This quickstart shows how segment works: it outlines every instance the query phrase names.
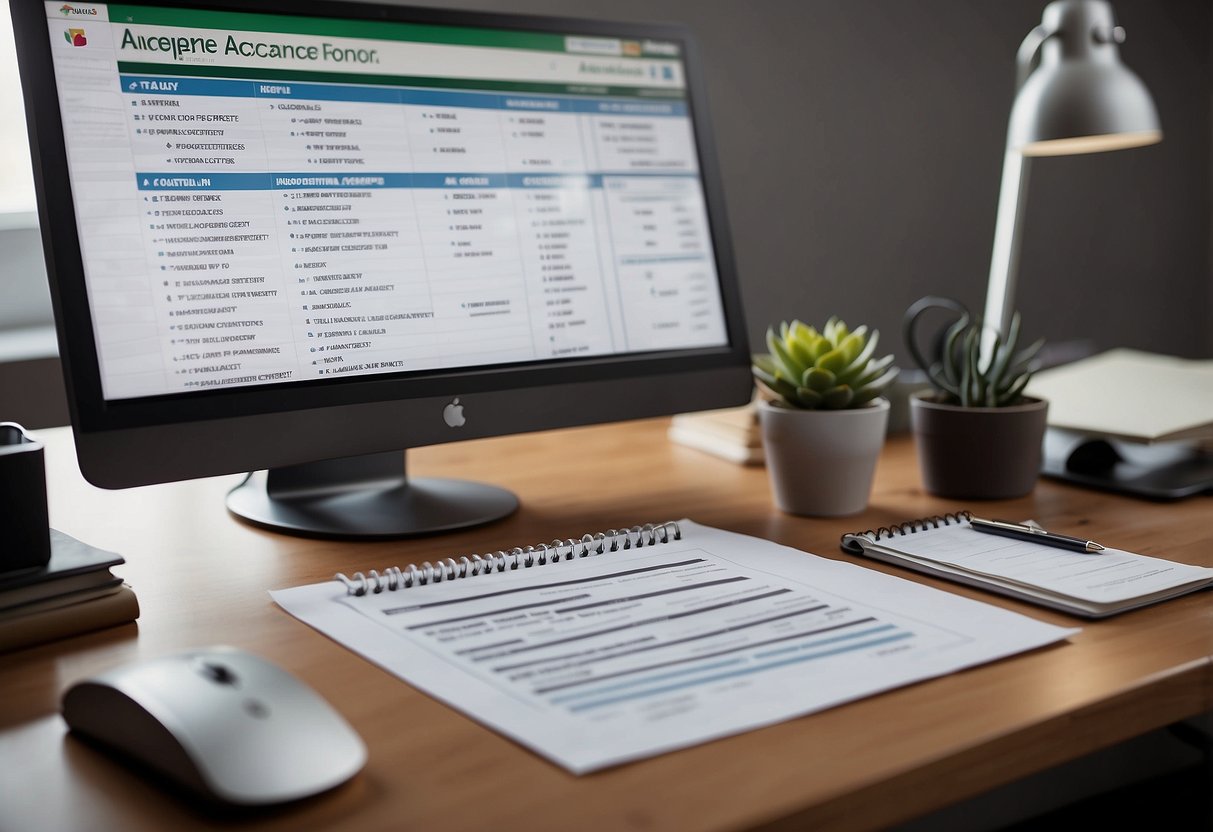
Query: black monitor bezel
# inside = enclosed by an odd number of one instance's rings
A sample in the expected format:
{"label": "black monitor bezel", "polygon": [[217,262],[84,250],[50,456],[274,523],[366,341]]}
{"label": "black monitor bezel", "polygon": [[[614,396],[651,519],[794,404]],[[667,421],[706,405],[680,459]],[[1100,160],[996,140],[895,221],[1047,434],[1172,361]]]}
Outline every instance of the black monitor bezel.
{"label": "black monitor bezel", "polygon": [[[517,15],[323,0],[252,0],[206,0],[188,5],[199,10],[348,18],[605,37],[665,40],[678,43],[687,80],[687,102],[699,157],[700,175],[714,248],[728,343],[721,347],[542,361],[446,370],[344,378],[340,382],[306,381],[118,400],[104,399],[71,189],[57,89],[42,0],[11,0],[31,143],[40,220],[72,418],[77,435],[290,412],[523,389],[702,373],[748,366],[749,351],[732,248],[697,46],[689,30],[683,25],[592,21],[566,17]],[[181,5],[152,0],[130,0],[122,5],[160,6]]]}

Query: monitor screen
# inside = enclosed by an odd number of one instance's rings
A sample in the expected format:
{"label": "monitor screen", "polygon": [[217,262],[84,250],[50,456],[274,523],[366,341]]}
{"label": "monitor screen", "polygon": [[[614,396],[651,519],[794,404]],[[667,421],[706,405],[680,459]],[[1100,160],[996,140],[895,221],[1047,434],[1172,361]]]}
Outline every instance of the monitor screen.
{"label": "monitor screen", "polygon": [[[696,88],[692,40],[679,28],[474,15],[371,4],[181,3],[173,6],[12,1],[19,36],[36,32],[42,44],[24,44],[20,55],[33,132],[45,238],[78,440],[118,437],[128,453],[170,425],[193,431],[242,430],[244,438],[280,427],[294,413],[354,408],[372,423],[374,404],[477,404],[476,393],[507,406],[510,391],[526,391],[540,413],[487,420],[489,404],[476,411],[481,426],[456,436],[447,417],[419,429],[369,431],[378,436],[363,447],[358,441],[190,462],[185,451],[170,457],[160,474],[144,463],[137,482],[687,409],[671,406],[681,388],[723,371],[730,403],[741,400],[746,347],[701,93]],[[629,412],[593,398],[622,396],[626,382],[654,381],[670,393]],[[103,484],[134,484],[111,440],[106,462],[93,467]],[[549,402],[564,394],[589,396],[582,414]]]}

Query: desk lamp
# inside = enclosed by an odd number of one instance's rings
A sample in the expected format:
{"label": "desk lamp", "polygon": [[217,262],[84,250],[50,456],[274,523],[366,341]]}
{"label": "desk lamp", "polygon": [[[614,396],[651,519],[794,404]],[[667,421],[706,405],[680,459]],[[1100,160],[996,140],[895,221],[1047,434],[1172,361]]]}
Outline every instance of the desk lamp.
{"label": "desk lamp", "polygon": [[1118,45],[1126,40],[1124,29],[1116,25],[1110,4],[1101,0],[1058,0],[1045,7],[1041,24],[1029,32],[1017,53],[1017,92],[1009,122],[984,319],[988,324],[982,346],[983,357],[989,361],[995,331],[1006,332],[1013,313],[1025,198],[1031,157],[1090,153],[1142,146],[1160,142],[1162,135],[1152,97],[1140,79],[1120,61]]}
{"label": "desk lamp", "polygon": [[[1125,40],[1125,31],[1115,23],[1111,6],[1104,0],[1057,0],[1044,8],[1041,24],[1028,34],[1017,53],[1017,91],[1009,122],[984,320],[988,323],[982,342],[983,361],[990,361],[995,332],[1007,330],[1013,311],[1024,203],[1031,158],[1097,152],[1155,144],[1162,139],[1157,112],[1149,92],[1139,78],[1120,61],[1118,45]],[[1050,428],[1045,439],[1043,474],[1080,484],[1160,499],[1172,499],[1213,490],[1213,454],[1173,443],[1155,447],[1132,447],[1106,439]]]}

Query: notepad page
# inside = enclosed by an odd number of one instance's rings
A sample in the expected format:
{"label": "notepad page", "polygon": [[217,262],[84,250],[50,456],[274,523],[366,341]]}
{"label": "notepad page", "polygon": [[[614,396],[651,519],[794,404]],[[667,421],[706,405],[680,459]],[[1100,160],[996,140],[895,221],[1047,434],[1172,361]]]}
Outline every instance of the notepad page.
{"label": "notepad page", "polygon": [[1213,581],[1213,569],[1198,567],[1111,548],[1099,553],[1088,554],[974,531],[966,521],[881,541],[878,545],[886,551],[911,555],[919,559],[946,564],[977,574],[1005,579],[1027,587],[1039,587],[1053,593],[1097,604],[1114,604],[1179,588]]}
{"label": "notepad page", "polygon": [[270,593],[284,609],[413,685],[579,773],[758,727],[1058,641],[1077,631],[1051,626],[1009,611],[844,562],[828,560],[766,541],[682,521],[682,541],[360,597],[351,597],[334,581]]}

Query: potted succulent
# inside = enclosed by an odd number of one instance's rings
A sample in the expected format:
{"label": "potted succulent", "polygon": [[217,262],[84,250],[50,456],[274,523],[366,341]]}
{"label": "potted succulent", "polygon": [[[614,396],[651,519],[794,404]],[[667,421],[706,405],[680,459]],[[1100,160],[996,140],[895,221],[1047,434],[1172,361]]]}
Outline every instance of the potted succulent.
{"label": "potted succulent", "polygon": [[[1021,322],[1016,312],[1006,332],[984,333],[981,321],[973,319],[962,305],[948,298],[924,297],[908,308],[904,320],[905,341],[913,358],[925,372],[934,389],[915,393],[910,398],[911,421],[926,490],[938,496],[967,499],[997,499],[1019,497],[1032,491],[1040,470],[1043,438],[1046,424],[1047,401],[1022,394],[1036,368],[1035,358],[1044,342],[1042,338],[1024,349],[1019,349]],[[945,331],[934,360],[928,360],[920,351],[916,330],[922,315],[931,309],[945,309],[960,316]],[[989,342],[982,347],[983,333]]]}
{"label": "potted succulent", "polygon": [[753,356],[753,373],[763,394],[758,407],[764,449],[777,506],[788,513],[815,516],[839,516],[861,512],[868,503],[876,461],[884,441],[890,404],[881,395],[898,374],[891,355],[874,359],[879,333],[862,326],[850,331],[844,322],[832,317],[820,331],[797,320],[768,329],[766,340],[770,353]]}

